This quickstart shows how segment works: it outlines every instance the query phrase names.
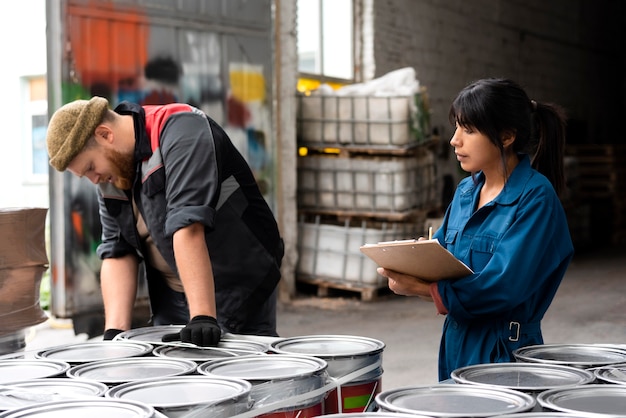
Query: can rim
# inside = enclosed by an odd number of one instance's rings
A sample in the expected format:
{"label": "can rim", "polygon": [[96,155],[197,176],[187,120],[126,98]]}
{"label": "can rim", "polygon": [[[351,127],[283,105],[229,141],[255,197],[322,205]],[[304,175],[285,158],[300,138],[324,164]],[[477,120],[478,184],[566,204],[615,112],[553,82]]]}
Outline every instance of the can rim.
{"label": "can rim", "polygon": [[[108,359],[135,357],[143,356],[150,353],[153,349],[152,345],[144,342],[136,341],[126,341],[118,340],[116,341],[96,341],[65,344],[47,348],[39,351],[35,353],[35,358],[40,359],[48,359],[61,360],[70,363],[83,363]],[[86,356],[79,359],[70,355],[73,350],[82,351],[93,349],[94,348],[106,348],[107,353],[107,357],[92,357]],[[114,350],[121,350],[115,354]]]}
{"label": "can rim", "polygon": [[[279,355],[273,355],[261,356],[257,355],[245,356],[210,361],[200,364],[197,369],[198,373],[205,375],[215,376],[234,377],[253,382],[261,382],[270,380],[285,379],[294,379],[316,375],[325,372],[328,366],[325,360],[312,356],[283,354]],[[302,371],[298,373],[293,373],[268,374],[267,376],[251,375],[246,376],[241,374],[233,375],[223,374],[215,369],[222,367],[236,366],[243,363],[250,368],[256,363],[260,366],[265,363],[272,365],[279,365],[282,363],[287,366],[297,367],[297,364],[303,366],[310,366],[309,371]],[[230,371],[236,371],[234,368]]]}
{"label": "can rim", "polygon": [[152,365],[163,367],[168,365],[177,366],[178,372],[172,369],[172,373],[160,375],[160,377],[168,377],[193,373],[196,369],[197,363],[191,360],[161,357],[130,357],[132,358],[109,359],[80,364],[71,367],[66,373],[67,376],[76,380],[81,379],[91,381],[97,381],[107,383],[116,383],[149,379],[156,376],[141,378],[137,378],[129,380],[123,380],[103,377],[98,379],[86,376],[85,373],[111,367],[116,369],[129,367],[134,365],[144,367],[148,367]]}
{"label": "can rim", "polygon": [[[557,387],[567,387],[591,383],[595,378],[594,374],[587,370],[564,365],[515,362],[508,363],[497,363],[481,364],[462,367],[455,370],[451,373],[451,378],[458,383],[469,384],[477,386],[490,386],[501,387],[519,390],[535,391],[551,389]],[[483,382],[475,380],[478,377],[492,375],[496,375],[500,377],[509,373],[514,373],[517,377],[524,372],[538,376],[559,377],[568,382],[557,385],[521,385],[515,386],[502,384],[497,382]]]}
{"label": "can rim", "polygon": [[[351,358],[356,356],[369,355],[375,355],[380,353],[385,349],[385,344],[381,341],[373,338],[367,337],[348,335],[310,335],[284,338],[275,341],[270,344],[270,348],[277,353],[286,354],[295,354],[308,355],[326,359],[339,358]],[[355,348],[351,351],[333,352],[330,350],[314,352],[315,351],[293,351],[286,349],[287,345],[294,345],[306,343],[309,344],[314,342],[318,342],[328,344],[339,342],[343,343],[350,342],[355,343]]]}
{"label": "can rim", "polygon": [[[621,385],[601,384],[590,384],[576,387],[552,389],[540,393],[537,397],[537,401],[542,407],[551,409],[559,412],[585,414],[589,414],[594,415],[598,413],[615,418],[626,417],[624,414],[603,411],[601,412],[595,412],[587,410],[579,410],[569,407],[561,405],[558,402],[562,400],[570,400],[576,398],[582,399],[588,396],[592,396],[595,394],[602,395],[603,399],[603,405],[605,405],[606,398],[613,396],[621,400],[626,399],[626,386]],[[623,405],[620,405],[620,412],[624,411]]]}
{"label": "can rim", "polygon": [[[568,364],[573,366],[590,367],[619,363],[626,361],[626,349],[616,345],[598,344],[542,344],[529,346],[519,348],[513,351],[514,357],[521,361],[546,364]],[[569,360],[564,359],[560,360],[554,356],[551,358],[541,358],[536,355],[541,354],[563,354],[564,352],[579,354],[597,354],[597,360]],[[617,357],[622,359],[618,361]]]}
{"label": "can rim", "polygon": [[[41,378],[47,378],[61,375],[67,372],[71,366],[68,362],[60,360],[46,359],[37,359],[33,360],[31,359],[16,358],[12,359],[8,359],[0,360],[0,370],[4,366],[13,366],[36,367],[50,371],[48,373],[44,373],[39,376]],[[5,384],[18,381],[29,380],[30,378],[21,377],[14,380],[8,380],[0,379],[0,384]]]}
{"label": "can rim", "polygon": [[229,401],[241,399],[248,396],[252,388],[251,383],[245,380],[232,378],[203,376],[179,376],[166,379],[157,378],[125,383],[110,388],[105,394],[105,398],[122,399],[132,399],[125,397],[137,390],[144,390],[166,386],[169,391],[174,391],[177,385],[183,385],[190,384],[199,385],[203,384],[210,385],[218,385],[222,388],[230,388],[235,390],[233,392],[221,397],[212,399],[206,397],[194,400],[189,396],[183,401],[170,401],[163,399],[155,399],[151,405],[156,408],[172,408],[187,407],[195,405],[203,405],[218,404]]}
{"label": "can rim", "polygon": [[[376,403],[385,410],[394,412],[423,414],[428,416],[434,414],[440,418],[456,418],[467,417],[469,413],[473,417],[490,417],[498,414],[523,412],[531,410],[536,404],[535,398],[530,395],[520,391],[510,389],[469,385],[449,384],[439,384],[431,386],[416,386],[400,388],[382,392],[375,397]],[[508,405],[506,409],[489,411],[485,410],[473,411],[468,410],[469,402],[464,402],[464,410],[458,412],[432,409],[428,410],[426,405],[422,405],[423,409],[410,409],[395,405],[391,402],[404,396],[415,395],[431,396],[435,394],[460,396],[460,395],[478,399],[478,394],[483,400],[486,396],[494,400],[499,400]],[[442,402],[437,402],[440,406]]]}
{"label": "can rim", "polygon": [[0,416],[7,418],[22,418],[37,414],[33,416],[42,416],[51,412],[57,411],[61,412],[68,409],[75,408],[81,408],[93,406],[97,406],[100,408],[110,408],[112,414],[116,411],[123,409],[137,414],[137,418],[152,418],[157,416],[155,409],[151,406],[143,403],[130,400],[122,400],[102,398],[71,400],[46,402],[28,406],[12,409],[0,414]]}

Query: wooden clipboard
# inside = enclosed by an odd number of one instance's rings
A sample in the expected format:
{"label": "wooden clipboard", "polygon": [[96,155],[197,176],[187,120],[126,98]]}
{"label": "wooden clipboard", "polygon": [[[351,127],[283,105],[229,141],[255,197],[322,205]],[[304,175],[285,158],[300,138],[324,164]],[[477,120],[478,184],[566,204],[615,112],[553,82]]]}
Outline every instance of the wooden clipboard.
{"label": "wooden clipboard", "polygon": [[390,270],[411,275],[427,281],[436,281],[442,279],[453,279],[462,277],[473,273],[471,269],[441,245],[437,239],[429,240],[409,240],[382,242],[375,244],[366,244],[360,247],[361,252],[370,258],[380,266]]}

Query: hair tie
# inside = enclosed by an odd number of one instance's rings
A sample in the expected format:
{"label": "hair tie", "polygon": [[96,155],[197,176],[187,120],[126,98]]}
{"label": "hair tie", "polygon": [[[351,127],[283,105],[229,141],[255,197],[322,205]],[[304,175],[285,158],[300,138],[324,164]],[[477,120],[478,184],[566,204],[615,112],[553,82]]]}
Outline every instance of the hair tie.
{"label": "hair tie", "polygon": [[537,110],[537,102],[534,100],[532,100],[530,101],[532,109],[533,112]]}

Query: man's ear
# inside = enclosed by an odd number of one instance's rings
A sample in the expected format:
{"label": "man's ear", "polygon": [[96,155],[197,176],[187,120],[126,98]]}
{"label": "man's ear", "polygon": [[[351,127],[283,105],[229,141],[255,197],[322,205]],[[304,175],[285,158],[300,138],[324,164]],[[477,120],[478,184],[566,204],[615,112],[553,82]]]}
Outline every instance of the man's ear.
{"label": "man's ear", "polygon": [[113,139],[113,134],[111,130],[108,126],[102,124],[97,126],[94,133],[95,135],[96,141],[99,143],[105,142],[109,144],[112,143]]}

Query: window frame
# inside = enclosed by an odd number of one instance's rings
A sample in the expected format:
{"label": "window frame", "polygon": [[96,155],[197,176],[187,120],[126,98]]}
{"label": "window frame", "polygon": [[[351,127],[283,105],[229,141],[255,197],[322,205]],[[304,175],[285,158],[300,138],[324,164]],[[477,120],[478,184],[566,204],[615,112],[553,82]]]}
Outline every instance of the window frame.
{"label": "window frame", "polygon": [[[325,58],[329,55],[325,53],[324,40],[328,35],[328,31],[324,31],[324,6],[329,7],[334,0],[298,0],[298,3],[301,1],[316,1],[319,11],[317,16],[319,19],[318,24],[319,32],[317,42],[318,51],[312,51],[317,54],[319,61],[319,72],[304,71],[300,69],[301,51],[298,49],[298,73],[300,78],[315,80],[325,83],[345,84],[354,82],[356,78],[356,56],[355,52],[356,38],[356,21],[355,17],[356,5],[354,0],[349,1],[350,7],[350,28],[349,32],[350,36],[349,42],[350,56],[349,67],[350,77],[343,77],[329,72],[325,64]],[[300,20],[300,8],[298,4],[297,19]],[[298,36],[301,36],[300,31],[300,26],[297,22]]]}
{"label": "window frame", "polygon": [[[22,82],[23,87],[22,91],[23,109],[21,121],[22,128],[21,137],[23,156],[23,183],[27,185],[32,184],[47,184],[49,174],[47,154],[47,149],[45,143],[45,139],[48,123],[48,104],[47,97],[37,97],[33,98],[33,82],[44,81],[44,86],[47,81],[45,75],[35,75],[23,77]],[[45,166],[42,165],[43,171],[36,172],[37,159],[36,152],[42,152],[45,156]],[[33,125],[33,117],[44,117],[45,124],[35,127]],[[34,132],[33,128],[41,128],[40,132]]]}

